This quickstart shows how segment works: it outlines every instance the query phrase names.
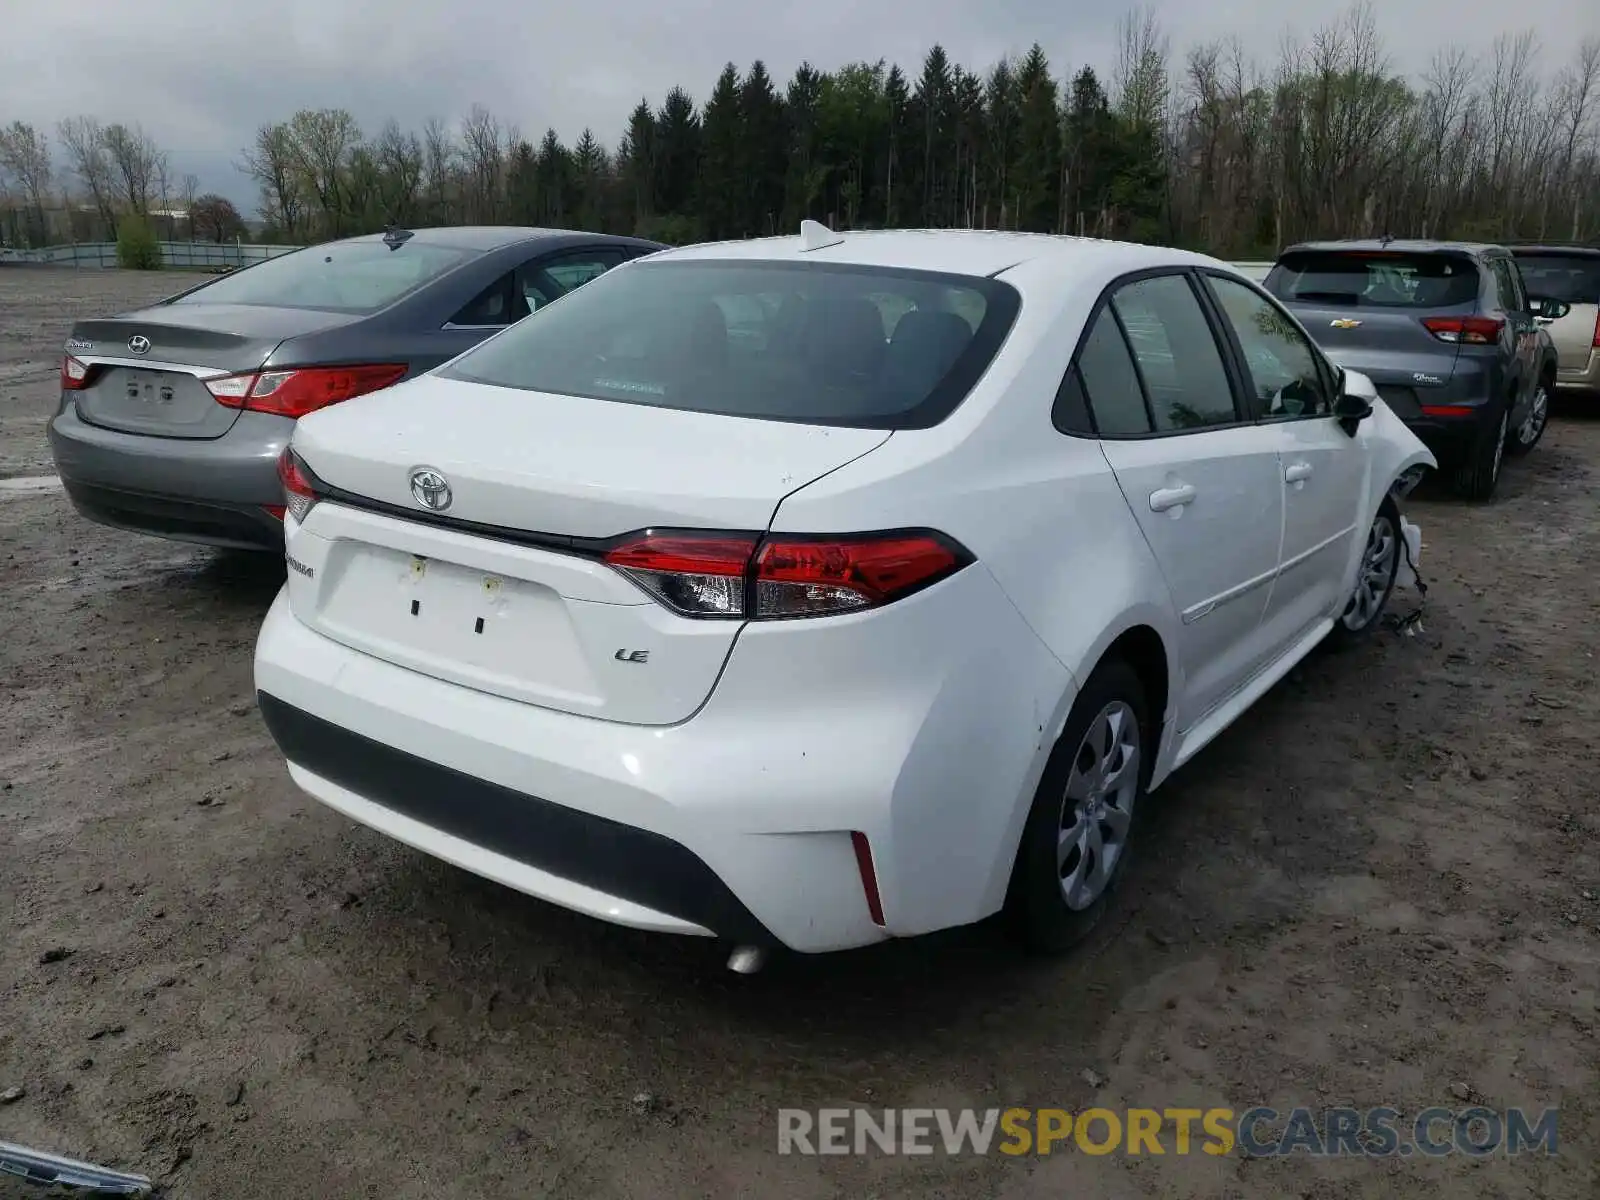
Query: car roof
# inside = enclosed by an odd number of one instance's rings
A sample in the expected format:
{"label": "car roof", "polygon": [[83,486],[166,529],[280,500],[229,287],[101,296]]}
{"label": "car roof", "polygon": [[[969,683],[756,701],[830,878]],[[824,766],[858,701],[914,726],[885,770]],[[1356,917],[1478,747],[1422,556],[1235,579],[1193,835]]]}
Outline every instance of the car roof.
{"label": "car roof", "polygon": [[994,277],[1022,264],[1047,262],[1086,267],[1116,266],[1129,271],[1151,266],[1194,264],[1230,269],[1224,262],[1191,252],[1140,244],[1056,235],[1002,231],[935,229],[847,231],[831,235],[838,241],[806,251],[802,236],[783,236],[732,242],[705,243],[667,250],[652,256],[650,261],[719,261],[806,262],[930,271],[978,277]]}
{"label": "car roof", "polygon": [[1507,247],[1515,254],[1552,254],[1600,258],[1600,246],[1585,244],[1561,243],[1514,243]]}
{"label": "car roof", "polygon": [[1287,247],[1278,254],[1280,259],[1291,253],[1307,252],[1374,251],[1429,253],[1451,251],[1475,255],[1483,255],[1505,251],[1505,247],[1499,244],[1427,239],[1392,239],[1371,238],[1301,242]]}
{"label": "car roof", "polygon": [[[404,230],[412,236],[405,240],[411,244],[439,246],[487,252],[530,242],[578,238],[634,244],[636,239],[564,229],[512,226],[453,226],[449,227],[430,227]],[[386,235],[382,232],[343,239],[349,242],[381,242]]]}

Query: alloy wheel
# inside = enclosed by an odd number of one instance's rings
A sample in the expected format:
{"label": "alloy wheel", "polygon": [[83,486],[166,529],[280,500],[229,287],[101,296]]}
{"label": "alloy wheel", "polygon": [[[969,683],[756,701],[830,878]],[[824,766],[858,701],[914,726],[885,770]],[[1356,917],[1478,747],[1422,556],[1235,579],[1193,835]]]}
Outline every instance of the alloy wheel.
{"label": "alloy wheel", "polygon": [[1090,724],[1073,759],[1058,822],[1057,868],[1062,894],[1068,908],[1076,912],[1089,908],[1104,894],[1126,845],[1140,780],[1141,760],[1141,733],[1136,713],[1126,702],[1119,700],[1107,704]]}

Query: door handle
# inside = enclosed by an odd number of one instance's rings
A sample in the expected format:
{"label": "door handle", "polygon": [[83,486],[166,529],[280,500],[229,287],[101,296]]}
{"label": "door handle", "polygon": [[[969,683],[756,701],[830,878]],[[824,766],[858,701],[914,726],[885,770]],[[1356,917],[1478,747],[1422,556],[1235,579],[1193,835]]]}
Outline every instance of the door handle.
{"label": "door handle", "polygon": [[1175,486],[1156,490],[1150,494],[1149,501],[1152,511],[1162,512],[1181,507],[1193,502],[1197,494],[1196,490],[1192,485],[1182,484]]}
{"label": "door handle", "polygon": [[1307,462],[1302,461],[1289,464],[1284,470],[1284,480],[1289,483],[1296,483],[1301,482],[1313,475],[1313,466]]}

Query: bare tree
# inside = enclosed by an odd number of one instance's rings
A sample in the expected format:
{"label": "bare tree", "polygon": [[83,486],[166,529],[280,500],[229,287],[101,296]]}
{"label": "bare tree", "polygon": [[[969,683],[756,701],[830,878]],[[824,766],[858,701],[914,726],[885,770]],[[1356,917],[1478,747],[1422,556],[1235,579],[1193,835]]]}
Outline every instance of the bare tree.
{"label": "bare tree", "polygon": [[260,190],[262,211],[267,220],[278,225],[291,243],[297,241],[302,229],[304,201],[297,165],[294,139],[287,124],[278,123],[259,126],[252,146],[243,151],[240,169],[256,182]]}
{"label": "bare tree", "polygon": [[66,155],[68,167],[85,189],[107,233],[115,237],[117,223],[114,202],[114,183],[113,170],[106,150],[103,131],[98,121],[89,116],[79,116],[61,121],[58,126],[58,136]]}
{"label": "bare tree", "polygon": [[383,127],[373,145],[378,174],[379,197],[386,220],[410,225],[416,217],[424,167],[424,149],[415,134],[403,133],[393,120]]}
{"label": "bare tree", "polygon": [[1577,241],[1581,225],[1583,189],[1575,186],[1575,168],[1582,150],[1596,141],[1596,117],[1600,107],[1600,36],[1589,36],[1581,43],[1571,63],[1562,71],[1555,84],[1560,159],[1556,184],[1570,197],[1572,204],[1571,238]]}
{"label": "bare tree", "polygon": [[1125,14],[1118,24],[1118,59],[1113,73],[1114,103],[1124,117],[1136,126],[1158,128],[1165,116],[1170,86],[1168,75],[1169,41],[1159,27],[1153,8],[1141,7]]}
{"label": "bare tree", "polygon": [[482,104],[474,104],[462,123],[462,147],[469,188],[469,219],[481,222],[493,222],[497,216],[504,171],[502,132],[497,118]]}
{"label": "bare tree", "polygon": [[52,181],[52,166],[47,138],[32,126],[16,120],[8,128],[0,128],[0,176],[8,176],[22,197],[29,211],[29,244],[40,245],[47,243],[49,234],[45,209]]}
{"label": "bare tree", "polygon": [[199,185],[198,177],[191,173],[186,173],[182,178],[180,185],[181,206],[188,219],[188,227],[189,239],[192,243],[195,239],[195,232],[193,216]]}
{"label": "bare tree", "polygon": [[103,130],[103,144],[118,188],[129,212],[140,215],[147,215],[154,185],[163,156],[151,138],[137,125],[130,127],[121,123],[113,123]]}

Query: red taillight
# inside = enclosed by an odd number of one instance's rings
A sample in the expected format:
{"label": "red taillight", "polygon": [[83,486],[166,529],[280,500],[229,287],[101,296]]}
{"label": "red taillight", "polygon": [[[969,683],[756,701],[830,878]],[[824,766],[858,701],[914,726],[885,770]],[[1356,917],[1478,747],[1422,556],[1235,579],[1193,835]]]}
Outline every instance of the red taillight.
{"label": "red taillight", "polygon": [[68,354],[63,357],[60,374],[60,385],[63,390],[83,390],[89,386],[90,366]]}
{"label": "red taillight", "polygon": [[605,555],[605,562],[621,570],[662,603],[687,616],[737,617],[745,615],[746,574],[758,540],[755,535],[725,534],[646,534],[616,546]]}
{"label": "red taillight", "polygon": [[1433,417],[1452,417],[1475,416],[1481,411],[1478,407],[1467,405],[1421,405],[1423,415]]}
{"label": "red taillight", "polygon": [[1592,342],[1592,346],[1596,348],[1600,348],[1600,312],[1597,311],[1596,324]]}
{"label": "red taillight", "polygon": [[930,530],[835,537],[806,537],[689,531],[646,533],[628,539],[605,554],[604,561],[620,570],[664,604],[685,615],[701,617],[776,618],[827,615],[883,605],[938,581],[972,561],[966,550]]}
{"label": "red taillight", "polygon": [[277,469],[284,491],[287,512],[298,522],[303,521],[318,498],[314,479],[301,459],[287,446],[279,456]]}
{"label": "red taillight", "polygon": [[1453,344],[1487,345],[1498,343],[1505,323],[1501,318],[1472,317],[1422,317],[1421,322],[1438,340]]}
{"label": "red taillight", "polygon": [[385,388],[397,382],[408,370],[404,363],[331,367],[304,368],[233,375],[206,381],[206,385],[218,402],[226,406],[296,418],[330,405]]}
{"label": "red taillight", "polygon": [[965,563],[961,554],[945,540],[925,532],[836,541],[774,537],[764,542],[756,563],[756,616],[802,616],[882,604],[947,575]]}

